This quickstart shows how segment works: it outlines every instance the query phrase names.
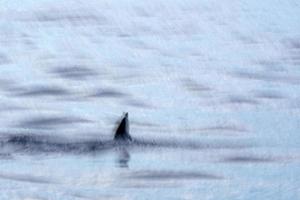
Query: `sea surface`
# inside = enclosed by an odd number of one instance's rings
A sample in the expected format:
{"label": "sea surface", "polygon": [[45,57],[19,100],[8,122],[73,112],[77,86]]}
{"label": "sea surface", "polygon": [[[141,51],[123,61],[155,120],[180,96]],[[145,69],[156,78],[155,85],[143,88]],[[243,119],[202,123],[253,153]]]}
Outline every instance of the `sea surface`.
{"label": "sea surface", "polygon": [[[150,0],[62,0],[0,0],[0,200],[76,200],[125,199],[129,200],[158,199],[183,200],[197,199],[206,200],[232,199],[251,200],[300,200],[300,1],[296,0]],[[37,136],[45,142],[51,137],[62,143],[76,144],[83,141],[109,141],[113,139],[114,131],[124,112],[129,112],[130,134],[135,140],[148,141],[145,145],[123,145],[101,150],[82,151],[44,150],[30,146],[7,145],[7,138],[24,135]]]}

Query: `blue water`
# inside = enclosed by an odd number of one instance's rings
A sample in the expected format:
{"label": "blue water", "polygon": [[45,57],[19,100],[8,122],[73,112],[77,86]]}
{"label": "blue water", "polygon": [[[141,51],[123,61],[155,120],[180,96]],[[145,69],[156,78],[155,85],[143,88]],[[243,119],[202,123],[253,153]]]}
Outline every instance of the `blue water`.
{"label": "blue water", "polygon": [[55,152],[33,151],[30,147],[24,150],[1,144],[0,153],[0,199],[40,200],[49,199],[259,199],[300,199],[299,165],[300,95],[300,4],[297,0],[233,1],[204,1],[190,0],[140,1],[126,0],[96,1],[68,0],[60,1],[40,0],[8,1],[0,0],[0,141],[12,135],[25,134],[51,137],[70,142],[92,140],[108,141],[113,139],[113,131],[123,112],[129,112],[131,136],[136,139],[164,145],[117,147],[102,151],[78,153],[59,151]]}

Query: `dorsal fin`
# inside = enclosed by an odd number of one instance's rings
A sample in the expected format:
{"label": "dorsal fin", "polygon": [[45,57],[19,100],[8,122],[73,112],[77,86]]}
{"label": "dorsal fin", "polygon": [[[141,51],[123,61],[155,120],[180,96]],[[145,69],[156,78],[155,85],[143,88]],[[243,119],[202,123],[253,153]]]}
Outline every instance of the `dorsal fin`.
{"label": "dorsal fin", "polygon": [[132,139],[129,133],[129,128],[128,113],[125,113],[124,117],[123,118],[118,126],[118,127],[115,133],[114,140],[117,141],[132,141]]}

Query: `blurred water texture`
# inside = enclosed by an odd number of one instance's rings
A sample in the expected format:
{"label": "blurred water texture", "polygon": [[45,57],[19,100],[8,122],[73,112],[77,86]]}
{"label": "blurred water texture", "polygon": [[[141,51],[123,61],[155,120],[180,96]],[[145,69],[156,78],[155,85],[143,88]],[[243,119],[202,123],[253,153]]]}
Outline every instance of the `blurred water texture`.
{"label": "blurred water texture", "polygon": [[[14,134],[35,134],[63,138],[68,141],[103,140],[112,140],[115,123],[123,112],[130,112],[130,128],[132,137],[167,144],[163,147],[114,148],[109,150],[78,154],[21,151],[0,147],[0,199],[197,199],[300,199],[299,137],[300,85],[300,2],[295,0],[236,1],[158,0],[149,1],[115,0],[107,1],[57,0],[14,0],[8,1],[0,0],[0,139]],[[187,144],[197,144],[199,148],[190,148]]]}

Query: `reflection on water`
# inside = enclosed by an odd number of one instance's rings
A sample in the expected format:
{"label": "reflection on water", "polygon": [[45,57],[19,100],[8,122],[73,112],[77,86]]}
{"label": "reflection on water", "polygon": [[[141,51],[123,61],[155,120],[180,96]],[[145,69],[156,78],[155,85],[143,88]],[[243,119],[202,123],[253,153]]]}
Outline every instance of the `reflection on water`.
{"label": "reflection on water", "polygon": [[121,148],[117,148],[117,163],[120,168],[128,168],[129,166],[130,156],[129,152],[128,152],[126,147],[119,147]]}

